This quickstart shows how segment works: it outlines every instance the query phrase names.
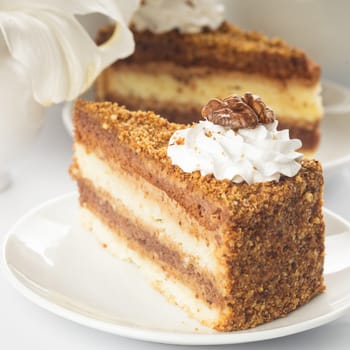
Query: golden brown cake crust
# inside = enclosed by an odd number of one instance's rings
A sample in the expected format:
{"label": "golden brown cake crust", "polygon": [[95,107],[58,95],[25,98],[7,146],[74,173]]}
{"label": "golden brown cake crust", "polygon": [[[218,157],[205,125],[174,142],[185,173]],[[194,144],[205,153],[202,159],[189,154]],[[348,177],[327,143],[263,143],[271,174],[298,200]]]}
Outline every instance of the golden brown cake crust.
{"label": "golden brown cake crust", "polygon": [[[183,34],[175,30],[162,34],[154,34],[148,31],[140,32],[134,31],[136,46],[134,54],[122,62],[142,63],[150,61],[171,61],[183,66],[208,66],[231,70],[235,70],[253,74],[258,73],[275,79],[284,80],[296,78],[303,80],[305,84],[313,84],[319,81],[320,75],[320,67],[307,57],[303,51],[289,46],[283,41],[277,38],[271,39],[257,32],[246,32],[231,24],[224,22],[217,30],[205,30],[201,33],[191,34]],[[102,28],[98,35],[97,43],[101,44],[109,38],[113,31],[113,27]]]}

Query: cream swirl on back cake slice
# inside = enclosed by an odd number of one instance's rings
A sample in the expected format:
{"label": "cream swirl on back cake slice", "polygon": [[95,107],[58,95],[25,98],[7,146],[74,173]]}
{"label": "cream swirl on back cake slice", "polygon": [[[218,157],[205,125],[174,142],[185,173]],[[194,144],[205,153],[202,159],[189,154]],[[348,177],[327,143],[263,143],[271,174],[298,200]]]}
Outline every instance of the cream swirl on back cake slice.
{"label": "cream swirl on back cake slice", "polygon": [[141,31],[148,30],[154,33],[163,33],[177,28],[181,33],[198,33],[205,27],[212,29],[218,28],[224,19],[224,6],[217,0],[143,0],[140,7],[133,17],[132,23],[137,31]]}
{"label": "cream swirl on back cake slice", "polygon": [[243,97],[231,96],[223,100],[213,99],[203,108],[202,114],[207,120],[201,121],[191,127],[176,131],[170,139],[167,152],[173,163],[186,172],[200,171],[202,176],[213,174],[215,178],[219,180],[228,179],[236,183],[245,181],[249,184],[274,180],[278,182],[282,174],[291,178],[300,171],[302,154],[295,151],[303,146],[299,139],[290,139],[288,130],[277,131],[278,121],[274,119],[274,113],[262,101],[258,96],[247,93]]}

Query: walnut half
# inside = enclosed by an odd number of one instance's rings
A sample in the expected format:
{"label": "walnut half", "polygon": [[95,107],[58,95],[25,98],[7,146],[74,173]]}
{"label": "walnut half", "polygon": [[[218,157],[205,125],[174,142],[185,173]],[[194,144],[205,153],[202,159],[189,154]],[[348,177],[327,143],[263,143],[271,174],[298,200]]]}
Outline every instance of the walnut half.
{"label": "walnut half", "polygon": [[202,116],[206,119],[216,124],[231,128],[235,131],[242,128],[255,128],[260,123],[266,124],[271,123],[275,120],[274,112],[268,107],[265,104],[259,96],[249,93],[245,93],[242,97],[235,95],[230,96],[222,100],[215,98],[211,99],[202,109]]}

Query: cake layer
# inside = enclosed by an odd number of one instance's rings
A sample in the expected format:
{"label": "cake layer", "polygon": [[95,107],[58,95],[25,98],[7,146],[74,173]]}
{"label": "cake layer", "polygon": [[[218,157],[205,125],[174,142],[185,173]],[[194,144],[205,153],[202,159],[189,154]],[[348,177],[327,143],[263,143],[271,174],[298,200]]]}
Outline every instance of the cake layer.
{"label": "cake layer", "polygon": [[131,109],[152,110],[171,121],[178,123],[188,123],[201,120],[201,107],[213,96],[220,98],[233,94],[240,95],[247,91],[251,91],[260,96],[275,112],[279,121],[279,129],[285,128],[290,130],[291,137],[301,139],[303,143],[303,152],[313,152],[319,144],[320,135],[319,126],[321,117],[323,113],[320,95],[320,85],[306,86],[301,84],[299,80],[291,80],[287,82],[283,82],[265,77],[231,71],[226,71],[218,69],[214,71],[207,67],[190,67],[184,68],[170,63],[158,62],[156,63],[146,63],[141,65],[120,63],[105,70],[97,81],[96,93],[98,99],[115,101],[126,106]]}
{"label": "cake layer", "polygon": [[[145,181],[143,177],[136,175],[132,176],[115,163],[101,158],[94,152],[87,152],[84,146],[80,144],[75,144],[75,157],[79,170],[79,178],[92,183],[97,190],[103,193],[109,193],[109,203],[126,217],[133,220],[137,219],[141,226],[155,234],[158,240],[178,251],[190,264],[198,266],[203,270],[213,273],[219,276],[224,274],[217,257],[218,242],[209,238],[218,233],[216,232],[210,234],[185,212],[185,210],[158,188]],[[128,209],[121,211],[120,206]]]}
{"label": "cake layer", "polygon": [[[221,222],[227,218],[227,209],[218,203],[210,202],[210,185],[207,189],[207,193],[201,193],[199,189],[202,183],[199,173],[189,174],[183,174],[181,170],[176,168],[168,176],[160,177],[160,167],[165,171],[173,168],[166,154],[166,148],[171,135],[176,130],[185,126],[171,123],[151,113],[135,112],[129,112],[115,104],[107,103],[95,104],[82,101],[77,101],[76,106],[76,112],[74,117],[75,131],[75,142],[84,145],[88,153],[99,149],[103,151],[103,157],[109,161],[119,164],[125,171],[142,177],[151,184],[161,189],[170,198],[181,205],[188,215],[192,216],[206,231],[206,236],[208,240],[222,243],[215,233]],[[182,184],[175,191],[173,183],[174,177],[182,178]],[[118,137],[114,134],[111,122],[120,124],[121,128],[118,133]],[[225,192],[225,183],[220,182],[221,191]],[[151,120],[157,123],[153,126],[149,125]],[[139,153],[143,153],[143,160],[139,158]],[[186,178],[192,178],[188,184]],[[141,134],[143,141],[139,140]],[[114,109],[110,110],[113,105]]]}
{"label": "cake layer", "polygon": [[222,308],[226,300],[222,297],[218,288],[219,284],[214,282],[215,276],[200,268],[190,256],[185,254],[174,245],[169,244],[158,236],[156,231],[150,227],[144,227],[141,218],[129,217],[128,212],[129,208],[125,207],[121,203],[113,207],[116,203],[114,200],[112,205],[110,196],[104,192],[95,188],[90,182],[80,178],[78,182],[81,206],[88,209],[116,234],[116,239],[123,241],[125,245],[132,249],[143,259],[150,262],[156,262],[169,278],[174,278],[181,283],[185,284],[199,298],[209,305],[213,305],[218,308]]}
{"label": "cake layer", "polygon": [[153,287],[161,292],[170,302],[179,306],[187,312],[192,317],[198,320],[203,324],[212,328],[215,328],[222,323],[225,323],[223,310],[217,309],[213,305],[209,306],[207,303],[202,301],[194,294],[192,289],[177,280],[174,279],[155,262],[144,258],[136,251],[128,246],[124,240],[118,238],[123,235],[122,229],[112,229],[107,225],[94,213],[87,208],[81,208],[81,219],[82,225],[94,234],[104,249],[117,258],[122,260],[129,261],[135,264],[141,269],[144,276],[149,280]]}
{"label": "cake layer", "polygon": [[[303,79],[307,83],[312,85],[320,79],[320,67],[307,57],[303,51],[289,46],[280,39],[270,39],[263,35],[255,32],[245,32],[230,24],[224,23],[216,30],[205,30],[201,33],[191,34],[183,34],[176,30],[161,34],[154,34],[148,31],[142,32],[133,31],[136,45],[134,54],[125,61],[141,64],[148,62],[160,62],[165,61],[172,62],[185,67],[199,66],[219,68],[250,73],[259,73],[265,76],[283,80],[295,78]],[[113,27],[109,27],[100,31],[97,41],[98,45],[105,42],[113,32]]]}
{"label": "cake layer", "polygon": [[[320,94],[320,87],[318,83],[311,86],[305,86],[298,80],[281,81],[264,77],[259,75],[223,70],[219,68],[213,70],[207,67],[181,67],[168,62],[156,62],[140,64],[126,64],[121,62],[103,72],[102,80],[99,84],[97,91],[98,97],[102,98],[106,93],[124,98],[131,98],[135,97],[145,101],[154,100],[165,105],[168,104],[191,105],[197,110],[201,109],[205,103],[213,97],[222,98],[233,94],[242,95],[248,91],[260,96],[269,107],[285,122],[293,123],[300,126],[311,124],[319,121],[323,112]],[[200,113],[191,117],[188,122],[201,119]]]}

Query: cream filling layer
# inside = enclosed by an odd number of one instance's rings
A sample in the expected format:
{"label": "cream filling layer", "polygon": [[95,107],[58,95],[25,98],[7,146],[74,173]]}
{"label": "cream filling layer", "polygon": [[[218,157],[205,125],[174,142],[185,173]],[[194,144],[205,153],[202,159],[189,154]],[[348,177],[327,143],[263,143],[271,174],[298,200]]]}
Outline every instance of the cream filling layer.
{"label": "cream filling layer", "polygon": [[200,321],[207,326],[213,327],[220,321],[220,310],[209,307],[199,299],[195,297],[194,292],[177,280],[172,279],[169,275],[150,260],[144,259],[120,240],[115,240],[115,233],[102,223],[99,218],[86,208],[81,208],[81,222],[84,227],[93,232],[99,242],[105,246],[107,251],[114,256],[119,259],[132,262],[138,266],[154,288],[158,290],[171,302],[181,307],[192,317]]}
{"label": "cream filling layer", "polygon": [[[174,201],[169,198],[161,191],[141,178],[135,178],[121,169],[112,168],[93,153],[88,153],[83,145],[75,144],[75,156],[79,166],[80,172],[82,177],[91,181],[96,188],[108,193],[122,203],[128,209],[130,213],[144,223],[146,227],[151,227],[154,232],[156,232],[160,241],[170,242],[176,246],[178,250],[186,255],[190,256],[198,263],[199,267],[213,273],[217,274],[222,268],[217,260],[215,256],[215,248],[210,241],[204,241],[185,232],[186,222],[186,212]],[[170,210],[164,209],[170,204]],[[155,195],[160,200],[153,200]],[[167,206],[163,206],[164,202]],[[179,221],[181,220],[181,227]]]}
{"label": "cream filling layer", "polygon": [[[224,98],[232,94],[241,95],[248,91],[260,96],[268,106],[272,108],[281,119],[299,121],[314,122],[320,119],[323,114],[323,110],[321,98],[321,85],[318,83],[312,86],[307,86],[300,80],[291,80],[283,82],[257,75],[218,70],[214,72],[205,71],[197,67],[183,68],[173,65],[158,63],[149,63],[142,66],[124,65],[110,68],[105,71],[100,79],[105,81],[97,87],[109,93],[127,97],[137,97],[143,99],[153,99],[157,101],[182,104],[189,104],[201,107],[212,97]],[[175,75],[177,71],[181,71],[179,75]]]}

